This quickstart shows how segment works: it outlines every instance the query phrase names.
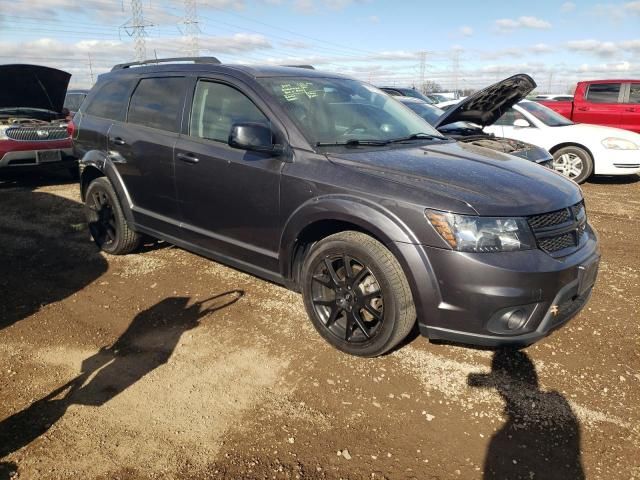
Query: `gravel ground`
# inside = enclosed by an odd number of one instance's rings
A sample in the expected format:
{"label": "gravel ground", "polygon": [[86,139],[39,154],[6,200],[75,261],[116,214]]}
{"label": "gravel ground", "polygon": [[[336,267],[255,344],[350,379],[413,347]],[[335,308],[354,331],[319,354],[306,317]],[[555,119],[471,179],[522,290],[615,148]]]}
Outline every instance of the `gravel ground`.
{"label": "gravel ground", "polygon": [[0,178],[0,479],[342,479],[557,478],[640,479],[640,278],[640,177],[599,180],[583,185],[590,220],[600,234],[603,257],[597,285],[588,307],[566,327],[521,352],[497,352],[433,343],[415,335],[393,353],[377,359],[358,359],[340,353],[321,341],[306,317],[300,296],[280,287],[163,243],[145,245],[140,253],[117,258],[100,253],[87,236],[77,186],[59,177]]}

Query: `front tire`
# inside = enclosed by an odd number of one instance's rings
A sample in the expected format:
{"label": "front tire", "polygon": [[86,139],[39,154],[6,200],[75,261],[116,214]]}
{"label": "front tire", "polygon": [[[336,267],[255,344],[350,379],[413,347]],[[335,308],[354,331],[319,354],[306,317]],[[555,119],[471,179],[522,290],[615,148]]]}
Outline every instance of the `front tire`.
{"label": "front tire", "polygon": [[379,356],[393,348],[407,336],[415,323],[416,315],[412,294],[406,277],[396,258],[384,245],[367,235],[357,231],[345,231],[330,236],[315,244],[303,264],[301,280],[305,307],[314,326],[323,338],[336,348],[352,355],[371,357]]}
{"label": "front tire", "polygon": [[140,245],[141,235],[130,229],[127,223],[116,194],[109,180],[105,177],[99,177],[92,181],[87,189],[85,197],[85,213],[92,237],[99,248],[110,254],[119,255],[130,253]]}
{"label": "front tire", "polygon": [[560,149],[553,153],[553,169],[580,184],[587,180],[591,175],[593,171],[593,160],[590,154],[585,149],[575,146],[568,146]]}

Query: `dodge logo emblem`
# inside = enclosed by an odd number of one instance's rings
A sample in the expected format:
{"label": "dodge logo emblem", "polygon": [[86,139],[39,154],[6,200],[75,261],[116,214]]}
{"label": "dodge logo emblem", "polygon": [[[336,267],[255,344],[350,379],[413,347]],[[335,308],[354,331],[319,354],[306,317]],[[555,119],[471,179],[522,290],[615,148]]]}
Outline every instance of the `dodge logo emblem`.
{"label": "dodge logo emblem", "polygon": [[39,138],[46,138],[49,136],[49,132],[45,130],[37,130],[36,133]]}

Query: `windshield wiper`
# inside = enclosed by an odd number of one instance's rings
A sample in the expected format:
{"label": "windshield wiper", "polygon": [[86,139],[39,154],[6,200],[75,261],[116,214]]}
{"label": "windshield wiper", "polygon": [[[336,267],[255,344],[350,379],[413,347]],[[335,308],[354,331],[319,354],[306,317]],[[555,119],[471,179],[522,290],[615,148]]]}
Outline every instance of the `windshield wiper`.
{"label": "windshield wiper", "polygon": [[317,142],[316,145],[317,147],[332,146],[345,146],[349,147],[356,146],[385,146],[391,142],[385,140],[363,139],[352,139],[345,142]]}
{"label": "windshield wiper", "polygon": [[446,137],[420,132],[421,133],[416,133],[408,136],[395,139],[388,140],[387,143],[399,143],[407,141],[427,139],[428,140],[446,140]]}

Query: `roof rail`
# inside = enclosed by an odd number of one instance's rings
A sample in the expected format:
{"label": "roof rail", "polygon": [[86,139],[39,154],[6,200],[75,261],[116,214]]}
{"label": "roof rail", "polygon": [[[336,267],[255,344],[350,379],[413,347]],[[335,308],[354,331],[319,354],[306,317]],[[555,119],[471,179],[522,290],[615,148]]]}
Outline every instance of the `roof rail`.
{"label": "roof rail", "polygon": [[183,62],[189,61],[198,64],[222,64],[216,57],[176,57],[174,58],[153,59],[141,61],[118,64],[113,67],[111,71],[119,70],[129,68],[135,66],[166,63]]}
{"label": "roof rail", "polygon": [[301,68],[313,70],[315,70],[314,66],[310,65],[281,65],[285,67]]}

